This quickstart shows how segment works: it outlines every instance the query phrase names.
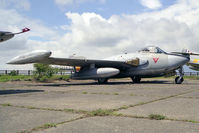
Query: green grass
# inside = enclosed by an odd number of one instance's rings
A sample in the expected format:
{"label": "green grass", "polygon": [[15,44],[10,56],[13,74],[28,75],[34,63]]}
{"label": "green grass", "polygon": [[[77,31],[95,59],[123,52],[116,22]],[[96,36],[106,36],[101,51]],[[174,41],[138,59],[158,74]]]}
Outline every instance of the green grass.
{"label": "green grass", "polygon": [[114,92],[114,95],[118,95],[120,94],[116,92],[115,94]]}
{"label": "green grass", "polygon": [[110,110],[106,109],[105,110],[101,109],[97,109],[97,110],[92,111],[87,114],[90,116],[109,116],[114,114],[113,111],[114,110]]}
{"label": "green grass", "polygon": [[[45,124],[40,126],[32,129],[33,130],[29,131],[30,132],[37,131],[50,128],[52,127],[56,127],[58,125],[55,123],[47,123]],[[28,131],[22,131],[24,132],[28,132]]]}
{"label": "green grass", "polygon": [[93,94],[104,95],[110,95],[110,93],[98,92],[94,92],[89,94]]}
{"label": "green grass", "polygon": [[[174,79],[178,76],[174,76],[166,77],[163,76],[159,77],[154,77],[151,79],[165,79],[163,78],[168,79]],[[199,76],[184,76],[184,79],[190,79],[199,80]]]}
{"label": "green grass", "polygon": [[[29,81],[33,80],[33,76],[23,75],[18,75],[14,76],[8,75],[0,75],[0,82],[16,81]],[[69,81],[70,77],[70,75],[53,75],[53,77],[48,80],[60,80]],[[199,80],[199,76],[184,76],[185,79]],[[175,79],[175,76],[171,76],[173,77],[156,77],[153,79],[166,78]],[[119,95],[118,93],[114,93],[114,95]],[[130,95],[133,96],[133,95],[134,94]],[[107,94],[108,96],[108,93]]]}
{"label": "green grass", "polygon": [[199,80],[199,76],[184,76],[185,79],[190,79]]}
{"label": "green grass", "polygon": [[54,76],[50,79],[55,80],[62,80],[69,81],[70,77],[70,75],[52,75]]}
{"label": "green grass", "polygon": [[28,106],[25,108],[32,109],[38,109],[36,107]]}
{"label": "green grass", "polygon": [[197,123],[199,123],[198,121],[192,120],[186,120],[186,122]]}
{"label": "green grass", "polygon": [[128,109],[129,107],[130,106],[124,105],[119,108],[116,110]]}
{"label": "green grass", "polygon": [[7,106],[11,106],[11,104],[7,103],[3,104],[0,104],[5,107]]}
{"label": "green grass", "polygon": [[155,120],[162,120],[166,119],[166,116],[161,115],[157,114],[152,114],[148,116],[150,117],[148,118]]}
{"label": "green grass", "polygon": [[13,81],[21,81],[32,80],[32,76],[22,75],[13,76],[7,75],[0,75],[0,82],[4,82]]}
{"label": "green grass", "polygon": [[82,92],[82,94],[88,94],[88,92],[84,92],[86,91]]}
{"label": "green grass", "polygon": [[54,123],[47,123],[42,126],[41,127],[41,128],[46,129],[52,127],[56,127],[56,124]]}
{"label": "green grass", "polygon": [[[33,76],[23,75],[18,75],[14,76],[8,75],[0,75],[0,82],[16,81],[32,81],[33,80]],[[69,81],[70,77],[70,75],[54,75],[53,77],[48,80],[62,80]]]}

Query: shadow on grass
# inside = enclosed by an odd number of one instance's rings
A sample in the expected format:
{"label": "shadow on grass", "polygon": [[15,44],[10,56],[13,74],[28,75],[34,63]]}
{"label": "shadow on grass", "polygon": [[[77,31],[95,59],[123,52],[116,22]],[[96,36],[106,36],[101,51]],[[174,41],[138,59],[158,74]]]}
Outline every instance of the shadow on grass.
{"label": "shadow on grass", "polygon": [[0,95],[5,95],[14,94],[27,93],[41,92],[44,92],[44,90],[0,90]]}

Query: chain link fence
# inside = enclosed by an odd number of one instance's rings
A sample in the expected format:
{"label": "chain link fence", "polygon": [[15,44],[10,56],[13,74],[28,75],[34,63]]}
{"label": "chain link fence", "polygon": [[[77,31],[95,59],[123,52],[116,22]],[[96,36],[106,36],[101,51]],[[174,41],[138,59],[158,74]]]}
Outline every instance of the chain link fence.
{"label": "chain link fence", "polygon": [[[8,74],[12,72],[13,71],[17,71],[15,72],[19,75],[33,75],[33,70],[0,70],[0,75],[10,75]],[[67,69],[65,70],[60,70],[55,74],[58,75],[71,75],[73,73],[73,69]],[[199,76],[199,72],[185,72],[184,75],[187,76]],[[179,75],[179,73],[176,74]]]}
{"label": "chain link fence", "polygon": [[[16,75],[33,75],[33,70],[0,70],[0,75],[8,75],[13,71],[14,71],[18,74]],[[72,69],[68,69],[66,70],[60,70],[55,74],[58,75],[71,75],[73,71]]]}

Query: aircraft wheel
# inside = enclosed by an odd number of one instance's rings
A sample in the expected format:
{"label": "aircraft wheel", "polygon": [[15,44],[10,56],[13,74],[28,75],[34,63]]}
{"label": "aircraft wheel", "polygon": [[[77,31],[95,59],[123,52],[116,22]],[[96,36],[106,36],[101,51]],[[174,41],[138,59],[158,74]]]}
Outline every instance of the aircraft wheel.
{"label": "aircraft wheel", "polygon": [[175,83],[178,84],[183,84],[181,83],[185,80],[184,79],[183,77],[179,77],[179,76],[175,78]]}
{"label": "aircraft wheel", "polygon": [[103,84],[107,83],[108,79],[109,78],[99,78],[98,81],[99,84]]}
{"label": "aircraft wheel", "polygon": [[138,77],[134,76],[136,77],[131,77],[131,78],[134,84],[135,83],[140,83],[141,79],[142,78]]}

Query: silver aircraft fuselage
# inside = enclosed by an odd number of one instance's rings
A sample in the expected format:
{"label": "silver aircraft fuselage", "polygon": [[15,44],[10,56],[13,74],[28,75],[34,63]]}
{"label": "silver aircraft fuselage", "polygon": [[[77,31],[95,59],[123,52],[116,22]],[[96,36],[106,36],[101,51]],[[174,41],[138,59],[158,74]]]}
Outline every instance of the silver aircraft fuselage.
{"label": "silver aircraft fuselage", "polygon": [[123,54],[119,55],[104,59],[104,60],[123,61],[125,62],[133,59],[138,58],[140,59],[140,63],[137,67],[133,67],[116,76],[117,77],[126,77],[130,76],[131,77],[133,76],[148,77],[162,76],[167,74],[176,70],[181,66],[182,66],[188,62],[189,60],[189,58],[185,56],[173,55],[174,54],[157,53],[153,53],[137,52],[139,53]]}

